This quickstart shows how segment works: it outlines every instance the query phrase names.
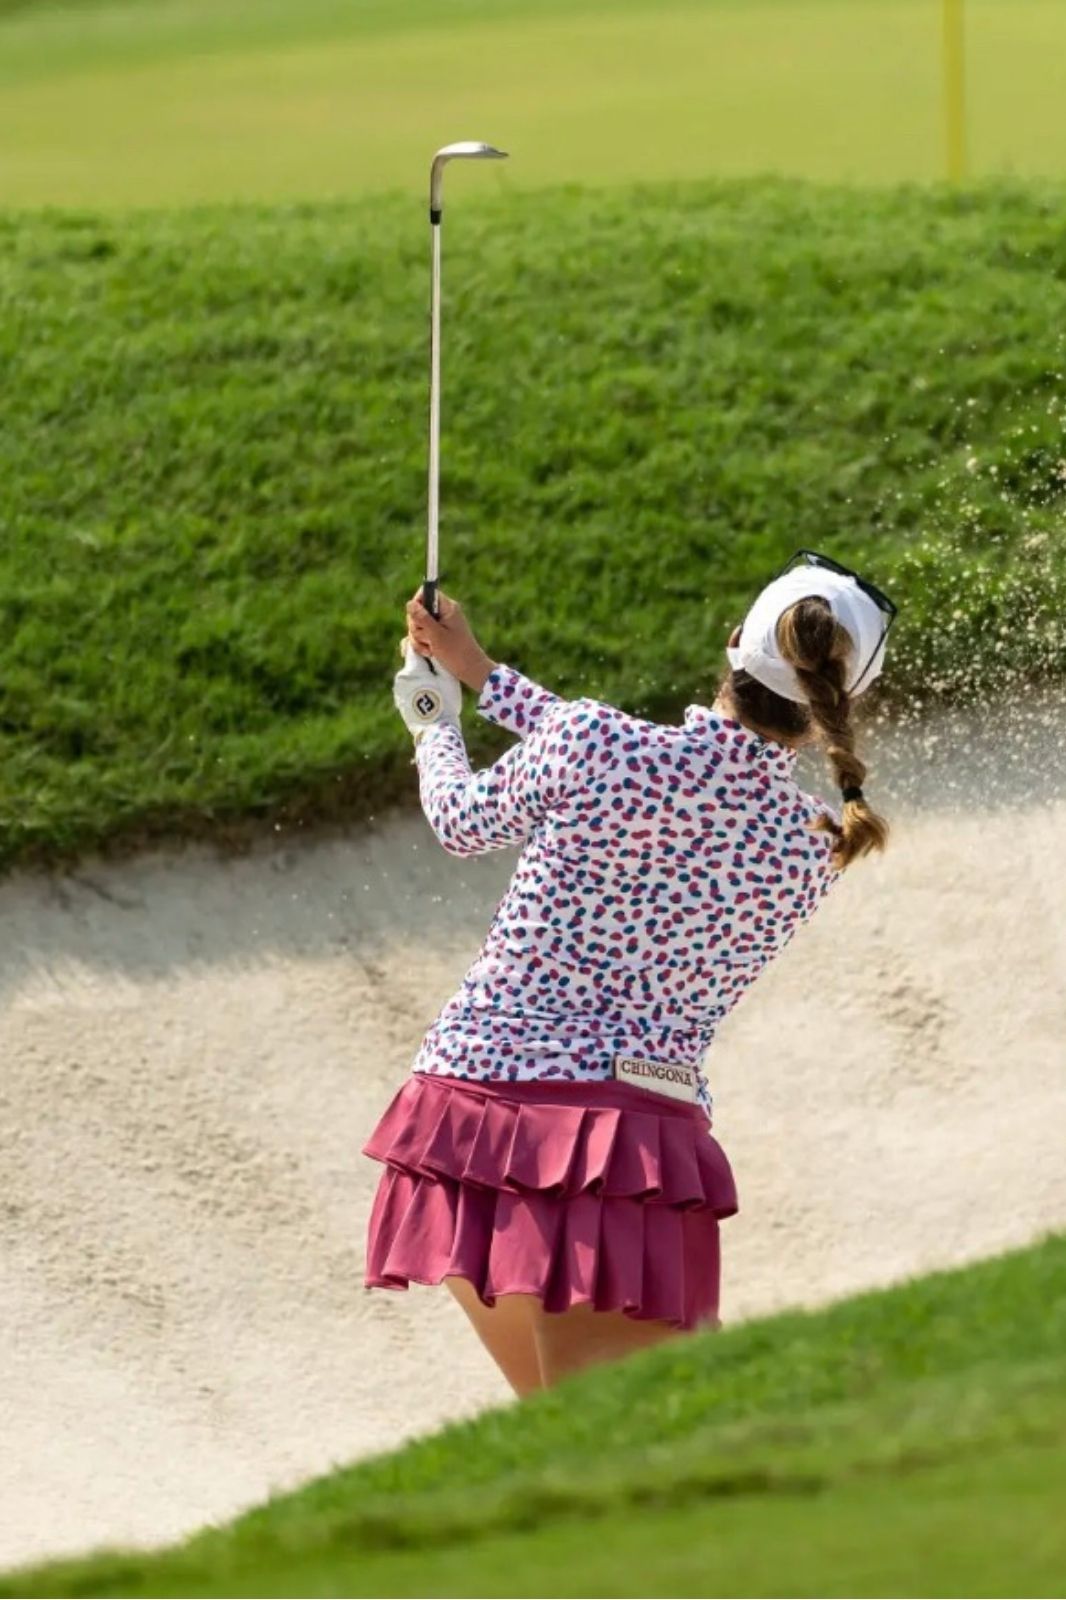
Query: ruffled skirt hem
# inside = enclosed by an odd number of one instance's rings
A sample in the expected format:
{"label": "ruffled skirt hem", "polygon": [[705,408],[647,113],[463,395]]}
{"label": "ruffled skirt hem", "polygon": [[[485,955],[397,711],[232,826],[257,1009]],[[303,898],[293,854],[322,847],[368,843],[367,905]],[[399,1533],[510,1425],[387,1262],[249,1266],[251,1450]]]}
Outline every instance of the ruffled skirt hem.
{"label": "ruffled skirt hem", "polygon": [[719,1221],[738,1211],[733,1174],[701,1108],[617,1082],[486,1082],[415,1072],[399,1089],[362,1150],[385,1164],[369,1218],[366,1287],[404,1289],[411,1283],[438,1284],[450,1274],[467,1278],[487,1307],[508,1293],[535,1294],[547,1312],[561,1312],[580,1304],[668,1322],[677,1327],[717,1326],[720,1272]]}

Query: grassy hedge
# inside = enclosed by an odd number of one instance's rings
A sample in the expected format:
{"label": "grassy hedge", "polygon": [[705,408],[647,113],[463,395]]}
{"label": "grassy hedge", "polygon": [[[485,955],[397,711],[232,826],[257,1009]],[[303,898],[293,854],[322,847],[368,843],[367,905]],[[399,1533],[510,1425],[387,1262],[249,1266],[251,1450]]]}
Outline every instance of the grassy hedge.
{"label": "grassy hedge", "polygon": [[[1061,190],[1000,187],[968,192],[858,192],[762,182],[465,199],[452,212],[446,240],[443,568],[489,650],[566,694],[592,694],[666,721],[715,690],[725,636],[759,585],[798,544],[822,548],[878,577],[904,605],[887,690],[896,704],[1013,695],[1064,672],[1066,228]],[[356,818],[412,791],[407,736],[390,702],[404,602],[420,580],[424,521],[427,229],[421,207],[396,198],[332,207],[202,210],[107,219],[65,213],[0,217],[0,864],[160,832],[203,831],[268,816],[286,826],[328,814]],[[471,716],[471,756],[489,760],[506,741]]]}
{"label": "grassy hedge", "polygon": [[1061,1508],[1066,1476],[1066,1237],[1020,1252],[848,1300],[816,1313],[795,1312],[651,1350],[327,1477],[160,1553],[108,1551],[0,1577],[0,1596],[397,1595],[1060,1595],[1066,1540]]}

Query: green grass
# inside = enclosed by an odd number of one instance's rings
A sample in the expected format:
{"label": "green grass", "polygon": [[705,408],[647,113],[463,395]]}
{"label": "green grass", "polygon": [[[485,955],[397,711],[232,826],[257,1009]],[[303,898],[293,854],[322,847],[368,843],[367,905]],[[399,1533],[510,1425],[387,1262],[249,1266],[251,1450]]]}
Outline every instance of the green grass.
{"label": "green grass", "polygon": [[[765,182],[470,199],[451,224],[446,276],[443,570],[489,650],[567,695],[592,694],[665,721],[716,689],[724,640],[760,583],[800,543],[826,549],[882,578],[904,605],[889,683],[896,700],[1010,696],[1063,673],[1066,246],[1059,189],[857,193]],[[4,535],[0,550],[0,864],[155,834],[366,815],[413,792],[408,739],[390,701],[404,602],[421,578],[424,515],[426,232],[420,212],[397,199],[330,208],[221,209],[107,220],[87,214],[0,217],[0,448]],[[472,758],[489,760],[508,742],[468,711]]]}
{"label": "green grass", "polygon": [[728,1595],[1063,1595],[1066,1529],[1060,1514],[1066,1477],[1066,1237],[1017,1253],[849,1300],[815,1313],[792,1313],[651,1351],[349,1469],[334,1473],[167,1551],[101,1553],[0,1578],[0,1595]]}
{"label": "green grass", "polygon": [[[593,184],[779,172],[828,180],[926,180],[944,173],[940,62],[940,0],[402,0],[116,0],[97,3],[0,8],[0,205],[153,206],[194,201],[329,199],[395,186],[422,196],[430,152],[453,137],[488,137],[515,154],[507,170],[478,175],[480,183],[503,188],[582,180]],[[969,154],[973,174],[1066,176],[1066,131],[1058,64],[1066,45],[1066,9],[1059,0],[967,0]]]}

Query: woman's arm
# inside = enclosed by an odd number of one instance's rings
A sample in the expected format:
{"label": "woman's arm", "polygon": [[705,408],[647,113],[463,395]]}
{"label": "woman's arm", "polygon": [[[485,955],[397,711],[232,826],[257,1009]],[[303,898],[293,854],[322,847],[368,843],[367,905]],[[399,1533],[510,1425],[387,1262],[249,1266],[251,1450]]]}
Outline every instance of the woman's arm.
{"label": "woman's arm", "polygon": [[458,602],[440,593],[440,620],[433,618],[422,605],[419,592],[407,605],[408,634],[417,651],[431,657],[479,695],[477,710],[488,719],[516,733],[522,741],[490,768],[473,774],[460,727],[437,723],[417,736],[415,750],[423,809],[444,849],[463,857],[520,843],[576,783],[576,748],[588,710],[538,685],[507,664],[493,661],[477,642]]}
{"label": "woman's arm", "polygon": [[533,681],[505,663],[494,663],[480,690],[477,711],[489,720],[525,738],[536,728],[546,713],[565,702],[563,698]]}
{"label": "woman's arm", "polygon": [[473,773],[460,729],[450,724],[437,724],[419,735],[415,747],[422,807],[441,845],[451,854],[466,857],[512,846],[526,840],[541,820],[576,788],[579,778],[577,754],[585,712],[576,710],[582,704],[552,697],[554,704],[540,704],[535,726],[527,726],[526,736],[489,768]]}

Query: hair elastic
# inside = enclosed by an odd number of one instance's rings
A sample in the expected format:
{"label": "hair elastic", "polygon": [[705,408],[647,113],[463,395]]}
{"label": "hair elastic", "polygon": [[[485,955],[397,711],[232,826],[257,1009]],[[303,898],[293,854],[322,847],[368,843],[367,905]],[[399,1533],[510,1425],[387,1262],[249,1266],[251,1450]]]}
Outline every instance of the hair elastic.
{"label": "hair elastic", "polygon": [[853,786],[843,788],[842,793],[844,802],[860,801],[864,800],[864,795],[861,787]]}

